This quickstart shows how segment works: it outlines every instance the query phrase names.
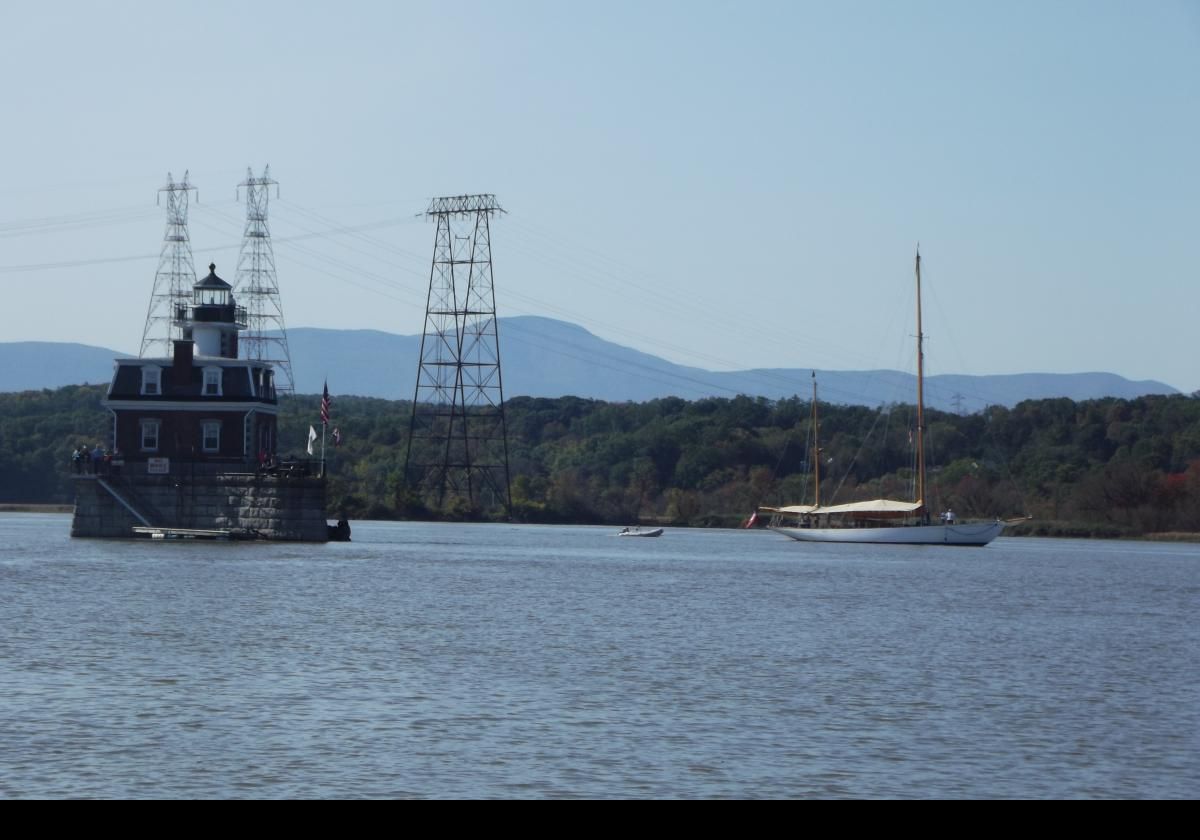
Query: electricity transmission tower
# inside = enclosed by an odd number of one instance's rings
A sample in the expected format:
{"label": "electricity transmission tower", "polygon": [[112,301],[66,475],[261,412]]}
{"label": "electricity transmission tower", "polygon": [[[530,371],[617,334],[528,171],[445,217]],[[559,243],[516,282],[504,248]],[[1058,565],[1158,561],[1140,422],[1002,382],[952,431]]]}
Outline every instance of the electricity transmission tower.
{"label": "electricity transmission tower", "polygon": [[145,357],[157,345],[162,344],[162,357],[172,353],[172,339],[182,338],[180,307],[186,308],[191,299],[196,278],[187,225],[189,193],[198,190],[188,182],[187,171],[181,182],[175,182],[169,172],[167,185],[159,189],[159,202],[163,193],[167,193],[167,221],[159,263],[155,277],[139,352],[139,357]]}
{"label": "electricity transmission tower", "polygon": [[490,219],[503,211],[491,194],[434,198],[425,213],[437,226],[404,475],[407,486],[442,509],[448,500],[459,505],[466,503],[471,513],[500,504],[511,514],[511,494],[490,238]]}
{"label": "electricity transmission tower", "polygon": [[247,331],[240,340],[245,358],[269,363],[274,367],[277,393],[293,394],[295,387],[283,313],[268,223],[269,187],[276,186],[278,197],[278,182],[270,178],[268,165],[260,178],[256,178],[248,167],[246,180],[238,186],[246,189],[246,221],[243,240],[237,266],[234,288],[247,312]]}

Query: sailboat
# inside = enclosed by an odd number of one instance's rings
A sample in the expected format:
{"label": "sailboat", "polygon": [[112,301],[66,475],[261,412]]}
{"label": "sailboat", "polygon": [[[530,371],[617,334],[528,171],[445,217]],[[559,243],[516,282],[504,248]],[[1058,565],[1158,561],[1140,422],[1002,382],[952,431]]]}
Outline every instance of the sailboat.
{"label": "sailboat", "polygon": [[942,512],[937,524],[933,524],[926,503],[926,474],[924,450],[923,363],[923,341],[921,303],[921,259],[918,248],[915,260],[917,316],[917,475],[916,498],[913,502],[883,499],[825,506],[820,503],[820,455],[816,381],[814,372],[812,412],[814,440],[814,504],[762,509],[772,515],[772,529],[797,541],[818,542],[984,546],[997,537],[1005,526],[1005,522],[960,523],[952,511]]}

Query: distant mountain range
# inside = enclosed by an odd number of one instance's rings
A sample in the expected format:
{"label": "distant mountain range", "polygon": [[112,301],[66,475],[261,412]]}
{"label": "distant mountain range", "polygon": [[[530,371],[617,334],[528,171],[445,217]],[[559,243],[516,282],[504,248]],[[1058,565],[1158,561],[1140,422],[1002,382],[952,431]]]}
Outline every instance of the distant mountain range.
{"label": "distant mountain range", "polygon": [[[745,394],[773,399],[810,394],[810,369],[759,369],[721,373],[680,365],[599,338],[577,325],[543,317],[517,316],[498,320],[505,396],[555,397],[569,395],[608,401],[643,401],[668,396],[691,399]],[[398,399],[412,399],[421,338],[377,331],[292,328],[288,337],[298,393],[318,393],[327,379],[331,393]],[[990,404],[1014,405],[1022,400],[1063,397],[1075,400],[1179,393],[1175,388],[1158,381],[1132,381],[1110,373],[1045,374],[1028,373],[990,376],[941,375],[926,377],[926,404],[943,410],[976,411]],[[71,384],[108,382],[115,351],[80,344],[41,342],[0,343],[0,391],[38,390]],[[915,376],[895,371],[816,371],[822,399],[834,403],[870,405],[915,401]]]}

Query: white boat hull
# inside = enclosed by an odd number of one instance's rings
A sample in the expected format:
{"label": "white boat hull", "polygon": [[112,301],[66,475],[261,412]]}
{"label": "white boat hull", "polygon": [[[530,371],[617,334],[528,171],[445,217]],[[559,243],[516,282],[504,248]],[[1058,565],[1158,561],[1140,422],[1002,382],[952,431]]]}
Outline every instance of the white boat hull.
{"label": "white boat hull", "polygon": [[660,537],[664,532],[662,528],[658,528],[644,531],[640,530],[626,530],[618,533],[617,536],[622,537]]}
{"label": "white boat hull", "polygon": [[903,544],[981,546],[987,545],[1001,533],[1006,523],[996,521],[991,523],[972,523],[940,525],[854,528],[818,528],[776,527],[772,529],[795,540],[805,542],[831,542],[869,544]]}

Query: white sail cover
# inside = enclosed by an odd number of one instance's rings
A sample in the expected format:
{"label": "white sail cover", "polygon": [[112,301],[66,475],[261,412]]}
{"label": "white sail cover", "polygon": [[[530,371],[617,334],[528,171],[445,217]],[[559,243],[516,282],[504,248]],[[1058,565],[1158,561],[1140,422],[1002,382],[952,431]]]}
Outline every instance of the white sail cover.
{"label": "white sail cover", "polygon": [[796,515],[809,514],[818,508],[810,505],[791,505],[793,506],[775,507],[760,507],[759,510],[763,512],[775,514],[775,513]]}
{"label": "white sail cover", "polygon": [[872,500],[810,509],[810,513],[821,515],[830,514],[882,514],[891,516],[913,514],[923,509],[923,504],[919,502],[906,502],[883,499]]}
{"label": "white sail cover", "polygon": [[794,505],[778,507],[761,507],[760,511],[791,515],[815,515],[846,514],[868,516],[898,517],[915,514],[924,509],[922,502],[906,502],[884,499],[871,500],[830,506]]}

